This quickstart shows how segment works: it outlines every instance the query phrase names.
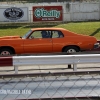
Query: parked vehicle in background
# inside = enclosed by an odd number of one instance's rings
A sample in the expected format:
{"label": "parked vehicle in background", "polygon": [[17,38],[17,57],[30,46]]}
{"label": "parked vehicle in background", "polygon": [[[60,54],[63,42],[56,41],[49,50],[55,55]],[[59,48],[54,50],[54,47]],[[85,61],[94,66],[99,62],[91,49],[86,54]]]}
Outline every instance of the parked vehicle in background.
{"label": "parked vehicle in background", "polygon": [[72,32],[62,28],[34,28],[30,30],[25,34],[25,35],[21,37],[19,36],[8,36],[0,37],[0,55],[5,55],[18,54],[41,53],[48,53],[61,52],[72,53],[87,50],[91,50],[95,48],[98,48],[99,46],[99,42],[98,44],[96,38],[92,36],[80,35],[76,33]]}

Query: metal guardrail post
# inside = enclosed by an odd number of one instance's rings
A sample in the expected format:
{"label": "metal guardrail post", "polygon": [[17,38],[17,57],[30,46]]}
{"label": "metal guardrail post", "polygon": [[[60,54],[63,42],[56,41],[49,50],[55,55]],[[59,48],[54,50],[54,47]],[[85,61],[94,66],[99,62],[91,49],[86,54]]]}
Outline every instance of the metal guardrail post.
{"label": "metal guardrail post", "polygon": [[77,71],[77,64],[73,64],[73,71]]}
{"label": "metal guardrail post", "polygon": [[18,66],[14,66],[15,72],[15,74],[18,74]]}
{"label": "metal guardrail post", "polygon": [[68,64],[68,69],[71,69],[71,64]]}

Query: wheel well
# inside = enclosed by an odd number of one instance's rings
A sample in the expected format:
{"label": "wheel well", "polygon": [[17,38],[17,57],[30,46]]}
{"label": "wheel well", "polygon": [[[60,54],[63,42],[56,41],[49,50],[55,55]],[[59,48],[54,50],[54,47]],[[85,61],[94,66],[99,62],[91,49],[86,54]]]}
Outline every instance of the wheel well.
{"label": "wheel well", "polygon": [[0,46],[0,50],[5,48],[10,49],[13,53],[14,55],[15,53],[15,52],[14,48],[13,48],[9,46],[2,46],[1,48]]}
{"label": "wheel well", "polygon": [[75,45],[69,45],[67,46],[66,46],[62,48],[62,52],[64,52],[65,48],[70,47],[74,47],[78,48],[79,52],[80,51],[80,47]]}

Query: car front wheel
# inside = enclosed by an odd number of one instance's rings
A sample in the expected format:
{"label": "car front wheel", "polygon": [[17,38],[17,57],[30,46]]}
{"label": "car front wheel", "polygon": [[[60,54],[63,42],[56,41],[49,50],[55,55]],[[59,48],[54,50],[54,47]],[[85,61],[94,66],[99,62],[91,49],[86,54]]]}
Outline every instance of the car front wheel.
{"label": "car front wheel", "polygon": [[0,50],[0,55],[10,55],[14,53],[10,50],[10,49],[4,48]]}
{"label": "car front wheel", "polygon": [[70,47],[66,47],[64,50],[64,52],[71,53],[79,52],[79,49],[78,48],[73,46],[68,46]]}

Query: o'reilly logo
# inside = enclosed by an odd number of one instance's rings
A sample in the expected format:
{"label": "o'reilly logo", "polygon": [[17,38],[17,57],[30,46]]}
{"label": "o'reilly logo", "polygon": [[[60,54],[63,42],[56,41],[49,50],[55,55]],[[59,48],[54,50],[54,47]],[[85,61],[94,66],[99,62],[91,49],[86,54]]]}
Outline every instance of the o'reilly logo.
{"label": "o'reilly logo", "polygon": [[52,17],[59,18],[60,16],[60,11],[56,10],[49,10],[51,11],[46,10],[43,8],[38,8],[36,9],[35,9],[34,13],[35,17],[39,18],[44,17]]}
{"label": "o'reilly logo", "polygon": [[22,18],[24,14],[23,10],[19,9],[21,8],[11,7],[13,8],[7,8],[4,12],[4,16],[8,19],[12,20],[16,20]]}

